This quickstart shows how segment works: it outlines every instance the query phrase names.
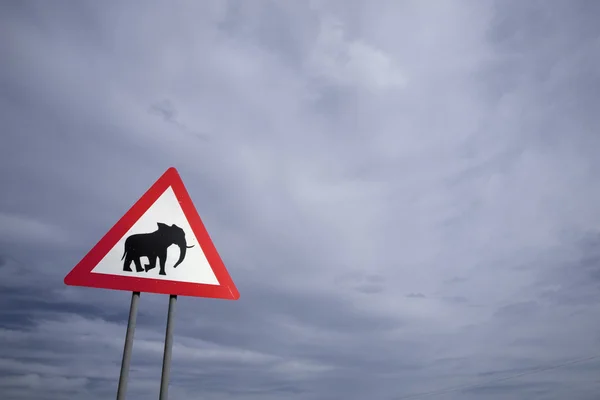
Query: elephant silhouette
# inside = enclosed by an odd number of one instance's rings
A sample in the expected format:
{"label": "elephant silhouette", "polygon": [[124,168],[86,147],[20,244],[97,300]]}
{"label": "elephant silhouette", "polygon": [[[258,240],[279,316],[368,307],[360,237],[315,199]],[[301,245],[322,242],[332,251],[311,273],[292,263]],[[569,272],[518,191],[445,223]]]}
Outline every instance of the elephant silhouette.
{"label": "elephant silhouette", "polygon": [[[130,265],[133,260],[136,268],[136,272],[147,272],[156,267],[157,259],[160,264],[159,275],[166,275],[165,268],[167,257],[167,248],[173,244],[178,246],[180,250],[180,255],[178,260],[172,268],[176,268],[184,259],[186,255],[186,250],[195,246],[187,246],[185,235],[183,229],[174,224],[170,226],[166,224],[158,222],[156,231],[149,233],[134,234],[129,236],[125,241],[124,247],[124,252],[121,260],[124,260],[123,271],[132,272]],[[144,265],[145,269],[142,267],[140,258],[144,256],[148,258],[149,264]]]}

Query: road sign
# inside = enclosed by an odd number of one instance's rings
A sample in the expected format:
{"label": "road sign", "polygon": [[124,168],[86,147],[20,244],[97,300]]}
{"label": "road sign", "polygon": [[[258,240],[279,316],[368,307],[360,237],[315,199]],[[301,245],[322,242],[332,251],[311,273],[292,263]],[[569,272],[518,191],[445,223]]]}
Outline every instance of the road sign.
{"label": "road sign", "polygon": [[63,280],[67,285],[131,291],[237,300],[239,294],[214,245],[176,169],[169,168],[73,269]]}

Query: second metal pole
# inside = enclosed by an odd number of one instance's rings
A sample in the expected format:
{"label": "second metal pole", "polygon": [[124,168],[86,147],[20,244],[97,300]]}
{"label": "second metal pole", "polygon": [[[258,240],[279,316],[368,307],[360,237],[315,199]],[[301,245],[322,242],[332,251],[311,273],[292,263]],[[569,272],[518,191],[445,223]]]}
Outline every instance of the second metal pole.
{"label": "second metal pole", "polygon": [[117,393],[117,400],[124,400],[126,395],[128,376],[132,353],[134,334],[136,323],[138,304],[140,296],[140,292],[133,292],[132,295],[125,341],[120,374]]}
{"label": "second metal pole", "polygon": [[170,374],[170,370],[173,339],[173,320],[177,295],[170,295],[169,300],[168,312],[166,330],[164,350],[161,380],[159,400],[168,400],[168,389]]}

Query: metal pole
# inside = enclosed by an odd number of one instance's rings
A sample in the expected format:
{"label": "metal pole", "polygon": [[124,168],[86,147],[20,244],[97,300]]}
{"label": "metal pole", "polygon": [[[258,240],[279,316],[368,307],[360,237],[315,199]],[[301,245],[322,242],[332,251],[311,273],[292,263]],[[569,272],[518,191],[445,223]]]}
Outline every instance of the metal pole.
{"label": "metal pole", "polygon": [[140,292],[133,292],[132,295],[127,328],[123,354],[120,374],[117,393],[117,400],[124,400],[126,393],[129,369],[130,365],[133,345],[137,314]]}
{"label": "metal pole", "polygon": [[177,299],[177,295],[170,295],[169,300],[168,312],[166,330],[164,350],[161,380],[159,400],[168,400],[168,389],[169,381],[172,350],[173,338],[173,318],[175,310],[175,304]]}

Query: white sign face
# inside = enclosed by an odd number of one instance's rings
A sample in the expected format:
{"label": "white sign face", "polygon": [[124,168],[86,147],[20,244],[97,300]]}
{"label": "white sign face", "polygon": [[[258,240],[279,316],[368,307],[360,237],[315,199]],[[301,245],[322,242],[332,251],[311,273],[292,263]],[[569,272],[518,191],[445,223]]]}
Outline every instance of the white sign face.
{"label": "white sign face", "polygon": [[[220,285],[171,187],[169,187],[93,269],[92,273],[155,279],[214,285]],[[181,249],[185,249],[185,256],[176,267],[174,267],[180,259]],[[161,267],[161,260],[164,260],[164,268]]]}

